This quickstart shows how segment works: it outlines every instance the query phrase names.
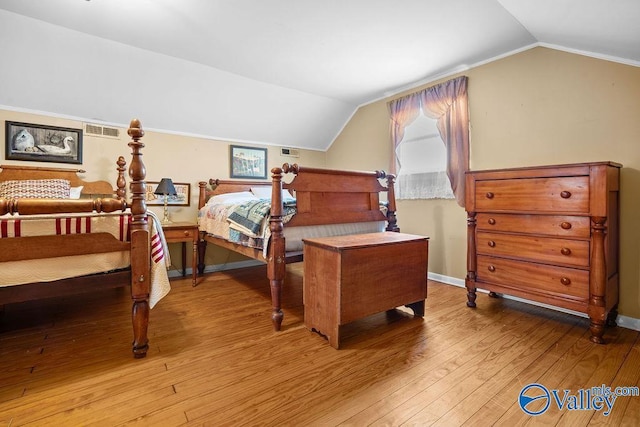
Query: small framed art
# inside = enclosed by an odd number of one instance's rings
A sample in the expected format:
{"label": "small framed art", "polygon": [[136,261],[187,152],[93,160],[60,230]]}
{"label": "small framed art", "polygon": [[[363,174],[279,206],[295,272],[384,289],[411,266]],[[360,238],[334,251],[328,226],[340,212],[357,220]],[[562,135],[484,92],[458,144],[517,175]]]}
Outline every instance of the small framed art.
{"label": "small framed art", "polygon": [[[191,192],[189,183],[175,183],[174,181],[173,185],[176,191],[177,195],[167,195],[167,205],[172,206],[190,206],[190,200]],[[145,200],[147,205],[164,205],[164,195],[154,194],[156,188],[159,184],[159,182],[151,181],[146,181],[146,193]]]}
{"label": "small framed art", "polygon": [[247,147],[230,145],[230,178],[237,178],[262,179],[267,179],[267,149],[263,148]]}

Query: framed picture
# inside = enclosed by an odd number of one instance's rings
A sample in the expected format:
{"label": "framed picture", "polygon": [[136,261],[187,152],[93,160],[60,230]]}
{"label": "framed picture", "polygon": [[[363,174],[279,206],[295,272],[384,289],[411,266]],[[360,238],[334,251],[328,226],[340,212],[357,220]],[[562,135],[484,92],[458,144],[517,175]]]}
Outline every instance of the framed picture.
{"label": "framed picture", "polygon": [[237,178],[262,179],[267,179],[267,148],[262,148],[246,147],[230,145],[230,178]]}
{"label": "framed picture", "polygon": [[6,142],[5,151],[5,158],[9,160],[16,160],[49,162],[82,164],[82,129],[65,128],[52,126],[6,121],[6,127],[5,138]]}
{"label": "framed picture", "polygon": [[[190,183],[173,183],[173,184],[176,190],[177,195],[171,195],[167,196],[167,205],[172,206],[190,206]],[[145,200],[147,205],[164,205],[164,197],[166,196],[154,194],[154,192],[159,183],[156,181],[146,181],[146,189]]]}

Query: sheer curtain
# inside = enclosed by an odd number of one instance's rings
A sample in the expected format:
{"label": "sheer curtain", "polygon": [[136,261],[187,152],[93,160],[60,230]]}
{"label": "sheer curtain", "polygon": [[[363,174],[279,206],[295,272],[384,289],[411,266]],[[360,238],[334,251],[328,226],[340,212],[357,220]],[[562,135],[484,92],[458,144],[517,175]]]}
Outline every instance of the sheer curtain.
{"label": "sheer curtain", "polygon": [[426,116],[437,120],[437,127],[447,151],[447,161],[446,172],[457,202],[460,206],[464,207],[465,195],[465,173],[469,165],[469,123],[467,85],[468,79],[465,75],[390,102],[389,107],[391,123],[392,160],[390,170],[397,175],[401,166],[398,162],[396,150],[401,142],[404,135],[404,128],[415,120],[421,109]]}
{"label": "sheer curtain", "polygon": [[418,116],[420,112],[420,98],[415,94],[391,101],[388,105],[391,119],[390,131],[390,135],[392,143],[392,160],[390,168],[390,172],[397,175],[399,162],[396,151],[404,136],[405,127],[413,122]]}

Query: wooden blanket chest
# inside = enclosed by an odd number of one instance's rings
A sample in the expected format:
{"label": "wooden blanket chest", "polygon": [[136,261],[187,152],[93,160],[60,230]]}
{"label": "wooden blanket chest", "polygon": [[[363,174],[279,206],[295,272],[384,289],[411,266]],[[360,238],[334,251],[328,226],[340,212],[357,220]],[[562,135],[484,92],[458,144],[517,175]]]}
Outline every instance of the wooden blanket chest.
{"label": "wooden blanket chest", "polygon": [[416,316],[424,317],[424,305],[427,293],[428,237],[392,232],[383,232],[333,237],[304,239],[304,319],[306,327],[324,334],[334,348],[339,348],[339,327],[354,320],[403,305],[412,308]]}

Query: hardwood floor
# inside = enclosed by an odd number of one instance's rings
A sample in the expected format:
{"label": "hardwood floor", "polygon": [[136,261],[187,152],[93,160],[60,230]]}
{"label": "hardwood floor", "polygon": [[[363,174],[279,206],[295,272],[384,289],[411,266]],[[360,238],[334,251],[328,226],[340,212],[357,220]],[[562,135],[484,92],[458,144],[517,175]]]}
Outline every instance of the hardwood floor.
{"label": "hardwood floor", "polygon": [[283,332],[276,333],[271,330],[269,289],[264,266],[205,275],[194,289],[190,278],[172,281],[172,292],[151,311],[148,358],[135,361],[131,355],[130,300],[127,289],[98,292],[87,296],[7,305],[0,330],[0,426],[37,425],[111,425],[132,424],[161,426],[186,425],[356,425],[549,425],[637,425],[640,418],[640,397],[618,397],[609,416],[603,416],[603,411],[558,409],[553,403],[545,413],[534,418],[522,412],[517,400],[523,387],[535,381],[548,389],[569,390],[571,395],[595,386],[638,386],[640,382],[640,333],[621,328],[606,329],[607,346],[590,343],[587,319],[479,294],[477,310],[466,308],[466,290],[430,281],[424,321],[402,310],[374,315],[342,327],[340,351],[331,348],[323,337],[304,328],[302,298],[302,264],[288,266],[284,303]]}

